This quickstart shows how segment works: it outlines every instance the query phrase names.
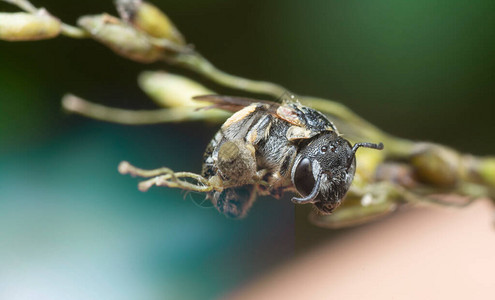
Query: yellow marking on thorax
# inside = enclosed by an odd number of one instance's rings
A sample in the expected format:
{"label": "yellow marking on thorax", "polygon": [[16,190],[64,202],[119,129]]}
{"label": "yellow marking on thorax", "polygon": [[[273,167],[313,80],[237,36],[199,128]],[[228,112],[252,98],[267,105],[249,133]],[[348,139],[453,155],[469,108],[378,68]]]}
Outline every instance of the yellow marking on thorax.
{"label": "yellow marking on thorax", "polygon": [[246,107],[242,109],[234,114],[229,118],[228,118],[222,126],[223,130],[229,127],[233,124],[242,120],[248,116],[256,110],[257,106],[256,104],[252,104],[252,105]]}
{"label": "yellow marking on thorax", "polygon": [[291,141],[299,139],[306,139],[310,138],[315,135],[312,131],[302,127],[298,126],[292,126],[287,130],[286,137],[289,141]]}
{"label": "yellow marking on thorax", "polygon": [[299,117],[298,116],[296,111],[290,107],[283,105],[285,106],[280,106],[277,110],[277,116],[282,119],[294,125],[299,126],[303,126]]}

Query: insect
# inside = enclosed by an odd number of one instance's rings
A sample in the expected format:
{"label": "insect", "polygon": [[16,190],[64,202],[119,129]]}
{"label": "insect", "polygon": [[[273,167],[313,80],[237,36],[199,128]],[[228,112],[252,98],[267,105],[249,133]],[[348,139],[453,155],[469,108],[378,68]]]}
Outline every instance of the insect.
{"label": "insect", "polygon": [[278,199],[286,192],[292,192],[298,195],[292,198],[292,202],[299,204],[311,203],[320,214],[329,214],[340,205],[352,182],[356,167],[355,153],[361,147],[383,150],[383,143],[357,143],[353,145],[339,134],[338,130],[326,116],[316,110],[302,105],[291,95],[281,103],[254,99],[215,95],[196,96],[194,99],[213,103],[205,109],[216,108],[234,112],[225,122],[206,148],[201,175],[187,172],[174,172],[167,168],[147,171],[136,168],[124,161],[119,167],[120,172],[140,176],[152,178],[139,184],[141,190],[146,190],[153,185],[175,187],[198,192],[206,192],[206,198],[210,200],[220,213],[233,218],[244,217],[257,197],[269,195]]}

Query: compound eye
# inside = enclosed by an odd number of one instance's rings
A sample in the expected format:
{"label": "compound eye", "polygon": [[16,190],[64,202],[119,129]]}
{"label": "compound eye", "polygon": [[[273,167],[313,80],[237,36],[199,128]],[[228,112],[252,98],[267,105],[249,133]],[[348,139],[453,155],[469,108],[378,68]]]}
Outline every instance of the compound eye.
{"label": "compound eye", "polygon": [[293,182],[298,192],[305,196],[310,194],[315,184],[315,180],[312,171],[311,161],[307,158],[303,158],[297,166],[295,171],[294,176]]}

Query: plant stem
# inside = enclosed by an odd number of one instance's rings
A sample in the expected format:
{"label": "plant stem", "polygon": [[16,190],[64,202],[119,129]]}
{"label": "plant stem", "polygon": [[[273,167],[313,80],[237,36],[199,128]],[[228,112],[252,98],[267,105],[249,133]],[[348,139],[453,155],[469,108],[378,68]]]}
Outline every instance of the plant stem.
{"label": "plant stem", "polygon": [[[352,127],[354,131],[358,132],[360,136],[365,136],[370,139],[386,143],[386,151],[388,155],[396,157],[406,157],[410,155],[414,143],[407,140],[394,137],[382,131],[372,124],[362,118],[340,103],[324,99],[309,97],[301,97],[300,99],[303,103],[316,109],[328,115],[337,117]],[[178,54],[171,58],[166,58],[167,62],[178,64],[191,70],[217,83],[227,87],[255,93],[270,95],[274,97],[279,97],[288,90],[283,87],[271,82],[251,80],[226,73],[220,70],[199,54],[196,52],[189,54]]]}
{"label": "plant stem", "polygon": [[393,157],[407,157],[410,155],[413,148],[414,142],[404,139],[398,138],[384,132],[374,125],[364,119],[342,104],[331,100],[312,97],[299,97],[303,103],[327,115],[336,117],[344,122],[347,127],[352,127],[352,130],[360,134],[358,135],[377,142],[382,142],[386,145],[384,151],[386,151],[387,155]]}
{"label": "plant stem", "polygon": [[38,9],[28,1],[26,0],[0,0],[9,3],[16,6],[25,11],[30,13],[35,14],[38,12]]}
{"label": "plant stem", "polygon": [[88,38],[91,36],[87,32],[77,27],[63,23],[62,22],[61,30],[61,34],[62,34],[68,37],[78,39]]}
{"label": "plant stem", "polygon": [[[77,27],[66,24],[61,21],[61,34],[73,38],[79,39],[84,38],[88,38],[89,34],[85,31]],[[11,4],[16,6],[25,11],[32,14],[37,14],[41,12],[49,14],[47,10],[43,8],[39,9],[26,0],[0,0]]]}
{"label": "plant stem", "polygon": [[206,119],[210,121],[217,119],[225,119],[225,114],[220,114],[215,115],[211,113],[209,114],[204,111],[197,111],[195,107],[175,107],[163,109],[147,110],[129,110],[109,107],[87,101],[74,95],[68,94],[63,97],[62,101],[62,105],[67,111],[77,113],[94,119],[128,125],[138,125],[149,124],[166,123]]}
{"label": "plant stem", "polygon": [[252,80],[229,74],[220,70],[198,53],[195,52],[190,54],[180,53],[172,57],[165,58],[165,61],[180,65],[197,73],[221,85],[232,88],[260,94],[270,95],[277,98],[287,91],[284,87],[270,82]]}

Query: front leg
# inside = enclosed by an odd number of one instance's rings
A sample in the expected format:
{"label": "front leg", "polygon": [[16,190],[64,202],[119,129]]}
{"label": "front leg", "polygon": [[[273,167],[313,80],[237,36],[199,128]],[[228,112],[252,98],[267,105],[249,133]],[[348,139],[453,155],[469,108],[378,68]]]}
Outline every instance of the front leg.
{"label": "front leg", "polygon": [[379,219],[394,212],[405,198],[412,202],[411,194],[405,195],[403,188],[394,184],[386,182],[370,184],[363,189],[352,186],[351,189],[344,199],[341,206],[331,214],[327,215],[322,215],[315,211],[310,214],[310,221],[317,226],[334,229],[356,226]]}

